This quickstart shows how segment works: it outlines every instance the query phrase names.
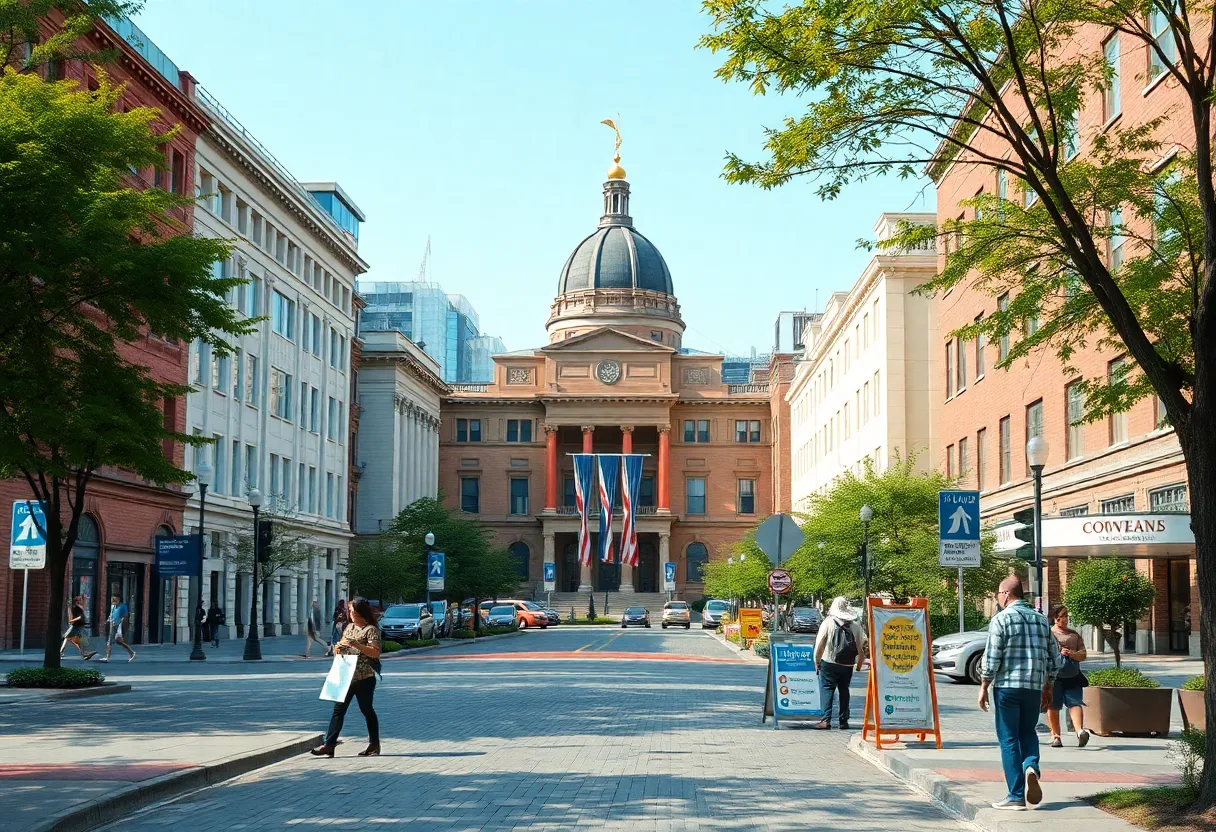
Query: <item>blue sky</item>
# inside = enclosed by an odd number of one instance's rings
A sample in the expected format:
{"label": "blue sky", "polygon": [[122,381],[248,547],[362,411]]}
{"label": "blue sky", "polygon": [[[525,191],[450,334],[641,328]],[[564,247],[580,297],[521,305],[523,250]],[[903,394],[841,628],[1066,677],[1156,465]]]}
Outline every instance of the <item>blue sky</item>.
{"label": "blue sky", "polygon": [[510,350],[540,345],[561,267],[577,243],[594,229],[601,210],[601,184],[612,155],[612,133],[599,120],[620,117],[635,226],[660,248],[668,263],[686,323],[686,346],[737,353],[770,350],[778,310],[812,308],[854,282],[869,255],[855,248],[884,210],[933,210],[933,193],[922,184],[887,179],[851,188],[837,202],[821,203],[808,181],[769,192],[720,180],[726,150],[759,159],[763,128],[802,108],[796,98],[754,98],[744,86],[723,84],[712,75],[719,61],[694,45],[708,26],[696,0],[536,0],[456,2],[291,0],[150,0],[136,20],[150,39],[199,80],[302,180],[338,180],[367,214],[359,249],[371,266],[365,280],[407,280],[416,276],[428,234],[432,239],[431,274],[449,292],[466,294],[480,314],[482,332],[503,336]]}

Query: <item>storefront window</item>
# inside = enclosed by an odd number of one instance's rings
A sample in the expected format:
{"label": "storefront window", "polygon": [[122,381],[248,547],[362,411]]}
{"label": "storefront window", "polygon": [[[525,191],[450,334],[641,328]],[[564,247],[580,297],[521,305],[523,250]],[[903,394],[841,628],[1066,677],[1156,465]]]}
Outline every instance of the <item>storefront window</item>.
{"label": "storefront window", "polygon": [[99,535],[96,523],[88,514],[81,516],[78,525],[77,539],[73,548],[71,598],[84,597],[83,605],[88,632],[96,634],[100,631],[95,626],[99,618],[96,614],[96,587],[99,546]]}
{"label": "storefront window", "polygon": [[1154,512],[1175,512],[1184,513],[1188,512],[1187,503],[1187,485],[1174,485],[1149,492],[1150,510]]}

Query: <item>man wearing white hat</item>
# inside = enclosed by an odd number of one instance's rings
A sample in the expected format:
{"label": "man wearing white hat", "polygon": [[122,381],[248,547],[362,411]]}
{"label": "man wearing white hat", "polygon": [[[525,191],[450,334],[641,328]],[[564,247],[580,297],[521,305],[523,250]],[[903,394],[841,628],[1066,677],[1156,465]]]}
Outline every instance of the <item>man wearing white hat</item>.
{"label": "man wearing white hat", "polygon": [[847,599],[841,596],[834,599],[827,617],[818,630],[815,649],[815,659],[824,693],[824,718],[813,726],[818,729],[830,729],[834,694],[839,690],[839,728],[846,731],[849,727],[850,703],[849,687],[854,669],[861,670],[866,650],[866,636],[857,621],[860,613],[851,607]]}

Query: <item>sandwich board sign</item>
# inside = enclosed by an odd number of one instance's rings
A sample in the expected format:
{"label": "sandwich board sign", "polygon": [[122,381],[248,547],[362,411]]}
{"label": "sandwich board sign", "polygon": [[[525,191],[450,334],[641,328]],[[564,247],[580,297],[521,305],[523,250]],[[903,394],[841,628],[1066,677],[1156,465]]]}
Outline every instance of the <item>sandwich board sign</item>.
{"label": "sandwich board sign", "polygon": [[931,637],[927,598],[913,598],[907,606],[894,604],[873,595],[869,600],[870,664],[862,736],[863,741],[872,738],[880,750],[885,742],[897,742],[901,735],[915,734],[921,742],[928,736],[935,737],[937,749],[941,748],[940,719],[931,654]]}
{"label": "sandwich board sign", "polygon": [[821,720],[824,714],[819,676],[816,670],[814,657],[816,637],[774,632],[770,637],[769,663],[762,720],[762,725],[771,715],[775,728],[779,728],[780,720]]}

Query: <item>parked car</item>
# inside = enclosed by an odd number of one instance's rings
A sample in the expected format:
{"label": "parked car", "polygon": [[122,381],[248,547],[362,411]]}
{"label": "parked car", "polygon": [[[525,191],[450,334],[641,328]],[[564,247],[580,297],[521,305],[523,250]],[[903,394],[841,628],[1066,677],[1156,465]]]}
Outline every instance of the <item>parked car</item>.
{"label": "parked car", "polygon": [[823,622],[822,612],[813,607],[794,607],[791,613],[789,628],[791,633],[817,634]]}
{"label": "parked car", "polygon": [[715,628],[721,623],[721,618],[729,612],[730,608],[729,602],[722,600],[715,599],[707,601],[702,612],[702,629]]}
{"label": "parked car", "polygon": [[493,627],[502,626],[518,626],[516,616],[516,610],[514,606],[509,604],[491,606],[486,613],[486,624]]}
{"label": "parked car", "polygon": [[549,625],[553,626],[561,624],[561,616],[556,610],[550,607],[545,607],[544,610],[549,620]]}
{"label": "parked car", "polygon": [[384,612],[379,621],[380,628],[384,639],[400,642],[410,639],[430,639],[435,637],[435,620],[430,610],[424,603],[390,605]]}
{"label": "parked car", "polygon": [[542,607],[533,601],[518,601],[509,602],[515,608],[517,615],[518,629],[526,629],[530,627],[547,628],[549,621],[548,615]]}
{"label": "parked car", "polygon": [[447,619],[447,601],[430,601],[430,607],[435,623],[437,638],[447,638],[450,634],[450,630],[449,623]]}
{"label": "parked car", "polygon": [[988,633],[986,627],[981,630],[945,635],[934,639],[931,646],[933,665],[936,671],[947,675],[958,681],[980,682],[980,665],[984,652]]}
{"label": "parked car", "polygon": [[691,614],[689,604],[685,601],[669,601],[664,604],[662,615],[662,628],[665,629],[669,626],[683,626],[686,630],[691,628]]}
{"label": "parked car", "polygon": [[527,601],[523,602],[529,610],[544,615],[546,622],[545,626],[552,626],[560,623],[560,615],[554,610],[548,608],[536,602],[531,601]]}
{"label": "parked car", "polygon": [[649,611],[641,607],[629,607],[624,610],[621,622],[621,627],[625,628],[629,626],[643,626],[647,628],[651,627]]}

